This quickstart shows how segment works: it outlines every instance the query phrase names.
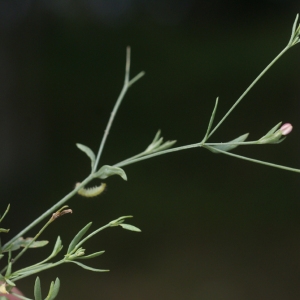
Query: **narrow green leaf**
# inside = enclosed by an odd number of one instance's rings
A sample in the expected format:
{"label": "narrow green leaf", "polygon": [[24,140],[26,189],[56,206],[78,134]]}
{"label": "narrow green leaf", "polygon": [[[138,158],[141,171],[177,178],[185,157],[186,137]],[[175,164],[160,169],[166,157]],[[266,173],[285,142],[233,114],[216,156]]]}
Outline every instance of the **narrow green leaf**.
{"label": "narrow green leaf", "polygon": [[106,251],[101,251],[85,256],[78,257],[77,259],[90,259],[101,255]]}
{"label": "narrow green leaf", "polygon": [[158,131],[155,136],[151,144],[155,144],[159,139],[161,134],[161,130],[158,130]]}
{"label": "narrow green leaf", "polygon": [[[16,240],[16,241],[11,244],[8,250],[13,251],[17,250],[21,247],[25,247],[30,243],[32,242],[33,238],[29,238],[23,239],[25,238],[21,237]],[[42,247],[48,244],[50,242],[43,240],[45,241],[36,241],[31,244],[29,248],[35,248]]]}
{"label": "narrow green leaf", "polygon": [[9,229],[0,228],[0,232],[8,233],[9,231]]}
{"label": "narrow green leaf", "polygon": [[110,222],[109,223],[110,226],[118,226],[122,223],[123,223],[126,218],[131,218],[134,216],[123,216],[119,218]]}
{"label": "narrow green leaf", "polygon": [[91,222],[86,225],[86,226],[81,229],[73,239],[69,245],[67,252],[69,254],[75,247],[81,239],[83,236],[85,234],[92,224],[92,222]]}
{"label": "narrow green leaf", "polygon": [[126,224],[123,223],[119,225],[124,229],[137,232],[141,232],[142,231],[138,228],[132,225],[128,224]]}
{"label": "narrow green leaf", "polygon": [[52,300],[56,298],[58,294],[60,287],[60,282],[59,278],[56,278],[55,282],[52,286],[51,284],[51,293],[49,295],[47,299],[50,300]]}
{"label": "narrow green leaf", "polygon": [[10,204],[9,203],[4,213],[0,219],[0,224],[8,212],[10,208]]}
{"label": "narrow green leaf", "polygon": [[54,247],[52,252],[50,256],[51,257],[53,257],[57,255],[62,249],[63,248],[62,243],[60,236],[58,236]]}
{"label": "narrow green leaf", "polygon": [[170,148],[178,141],[174,140],[171,140],[173,141],[168,141],[164,143],[158,147],[153,150],[152,153],[153,153],[165,150]]}
{"label": "narrow green leaf", "polygon": [[222,145],[218,145],[210,146],[207,149],[214,153],[221,153],[216,150],[213,148],[221,150],[226,152],[231,150],[235,148],[240,145],[234,144],[237,143],[244,142],[247,138],[249,134],[247,133],[231,141],[227,142],[228,143],[233,143],[230,145],[231,144]]}
{"label": "narrow green leaf", "polygon": [[[42,241],[35,241],[28,247],[31,248],[39,248],[44,246],[48,244],[50,242],[45,240],[44,240]],[[26,238],[26,243],[22,244],[22,247],[24,247],[31,242],[32,238],[28,238],[27,240]]]}
{"label": "narrow green leaf", "polygon": [[[33,300],[33,299],[25,297],[15,293],[13,293],[11,294],[15,296],[14,300],[16,297],[17,299],[28,300]],[[7,298],[4,299],[7,300]],[[0,299],[1,300],[1,297]]]}
{"label": "narrow green leaf", "polygon": [[297,13],[296,18],[293,24],[291,37],[288,44],[289,46],[292,42],[294,37],[295,37],[295,33],[298,20],[299,16],[299,13],[298,15]]}
{"label": "narrow green leaf", "polygon": [[84,145],[77,143],[76,146],[82,151],[90,158],[91,162],[91,168],[93,168],[95,163],[96,158],[94,152],[88,147]]}
{"label": "narrow green leaf", "polygon": [[46,298],[45,299],[45,300],[49,300],[52,293],[53,288],[54,286],[54,282],[52,281],[50,285],[50,287]]}
{"label": "narrow green leaf", "polygon": [[119,168],[120,167],[115,167],[107,165],[103,165],[94,175],[94,177],[97,177],[101,179],[104,179],[108,177],[113,175],[117,175],[121,176],[124,180],[127,180],[127,178],[126,174],[123,169]]}
{"label": "narrow green leaf", "polygon": [[260,139],[260,140],[266,138],[267,138],[273,134],[274,132],[275,134],[275,131],[279,128],[282,123],[283,122],[279,122],[278,124],[273,127],[270,131],[268,131],[266,135],[265,135],[261,138]]}
{"label": "narrow green leaf", "polygon": [[163,137],[160,137],[161,132],[159,129],[152,142],[146,149],[142,154],[142,155],[146,155],[152,153],[153,153],[167,149],[173,146],[176,142],[176,140],[170,141],[163,143]]}
{"label": "narrow green leaf", "polygon": [[12,264],[9,258],[9,261],[7,269],[5,275],[5,277],[9,277],[12,271]]}
{"label": "narrow green leaf", "polygon": [[39,277],[37,277],[35,282],[34,289],[34,294],[35,300],[42,300],[42,297],[41,286]]}
{"label": "narrow green leaf", "polygon": [[218,99],[219,99],[217,96],[215,103],[213,111],[211,115],[207,130],[205,136],[203,140],[204,142],[206,141],[211,129],[215,116],[218,104]]}
{"label": "narrow green leaf", "polygon": [[90,267],[76,261],[68,261],[66,262],[70,262],[74,263],[87,270],[95,272],[107,272],[110,270],[102,269],[98,269]]}
{"label": "narrow green leaf", "polygon": [[5,280],[9,285],[14,287],[15,285],[16,287],[15,283],[10,280],[11,279],[5,278]]}
{"label": "narrow green leaf", "polygon": [[18,270],[13,273],[12,273],[11,277],[16,278],[21,275],[23,276],[24,275],[28,276],[32,274],[38,273],[48,268],[54,263],[44,263],[44,264],[33,266],[29,266],[29,267]]}

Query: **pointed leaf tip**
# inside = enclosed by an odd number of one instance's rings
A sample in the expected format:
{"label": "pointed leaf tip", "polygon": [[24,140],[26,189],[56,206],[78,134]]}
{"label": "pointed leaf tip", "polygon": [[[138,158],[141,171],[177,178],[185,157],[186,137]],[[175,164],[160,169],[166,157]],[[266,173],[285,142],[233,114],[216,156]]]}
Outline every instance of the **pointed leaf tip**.
{"label": "pointed leaf tip", "polygon": [[[231,150],[239,146],[240,145],[234,143],[239,143],[244,142],[247,138],[249,134],[250,133],[247,133],[233,140],[228,142],[224,145],[218,145],[210,146],[210,148],[206,148],[209,150],[214,153],[221,153],[218,151],[213,149],[213,148],[221,150],[226,152]],[[232,143],[233,144],[228,144],[228,143]]]}
{"label": "pointed leaf tip", "polygon": [[88,147],[82,144],[77,143],[76,146],[82,151],[90,158],[91,162],[91,168],[93,168],[95,163],[95,159],[96,159],[94,152]]}
{"label": "pointed leaf tip", "polygon": [[122,228],[128,230],[136,232],[141,232],[141,231],[138,227],[128,224],[120,223],[122,224],[119,224]]}
{"label": "pointed leaf tip", "polygon": [[114,175],[118,175],[123,179],[126,181],[127,181],[127,176],[124,170],[118,167],[111,166],[107,165],[103,165],[94,175],[94,177],[97,177],[101,179],[104,179],[110,176]]}

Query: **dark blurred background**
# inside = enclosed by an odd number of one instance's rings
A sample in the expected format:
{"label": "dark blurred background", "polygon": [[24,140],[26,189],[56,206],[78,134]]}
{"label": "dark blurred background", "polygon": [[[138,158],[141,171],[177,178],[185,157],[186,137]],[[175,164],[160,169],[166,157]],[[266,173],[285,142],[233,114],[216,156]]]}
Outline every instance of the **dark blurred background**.
{"label": "dark blurred background", "polygon": [[[198,142],[203,138],[216,96],[221,98],[216,118],[217,122],[251,82],[288,42],[296,13],[300,12],[299,1],[265,0],[261,1],[125,0],[52,0],[0,0],[0,7],[0,190],[1,214],[10,202],[11,210],[1,227],[10,228],[10,233],[2,236],[2,242],[6,241],[66,194],[90,172],[90,162],[74,145],[78,142],[97,150],[110,113],[123,84],[126,46],[132,47],[132,76],[143,70],[147,75],[129,90],[114,123],[103,154],[101,164],[114,164],[145,149],[159,128],[166,139],[178,139],[177,146]],[[108,188],[105,194],[96,199],[84,199],[77,196],[68,202],[74,213],[57,220],[41,237],[52,242],[46,248],[30,250],[14,268],[37,262],[50,254],[57,235],[61,236],[66,249],[72,237],[89,221],[93,221],[93,230],[122,215],[135,215],[130,222],[142,229],[142,233],[135,233],[116,228],[107,229],[85,244],[88,253],[106,249],[105,255],[85,262],[90,266],[112,270],[108,273],[92,273],[73,265],[66,265],[40,274],[45,296],[51,280],[59,276],[62,283],[59,299],[152,299],[198,299],[205,300],[300,299],[300,235],[299,174],[271,168],[211,153],[203,149],[193,149],[155,158],[125,167],[129,182],[115,176],[106,180]],[[250,140],[259,138],[280,121],[293,123],[294,131],[283,144],[236,148],[235,153],[276,163],[300,168],[299,111],[300,46],[296,46],[277,63],[247,96],[211,139],[216,142],[224,142],[250,131]],[[17,283],[28,297],[33,297],[34,276]],[[33,237],[41,225],[27,234]]]}

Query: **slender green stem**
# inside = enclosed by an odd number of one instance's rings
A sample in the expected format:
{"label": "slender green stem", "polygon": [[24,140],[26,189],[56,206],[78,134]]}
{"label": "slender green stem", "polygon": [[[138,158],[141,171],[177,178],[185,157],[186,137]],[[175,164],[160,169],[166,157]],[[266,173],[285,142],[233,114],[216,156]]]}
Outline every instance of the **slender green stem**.
{"label": "slender green stem", "polygon": [[[122,167],[144,160],[169,153],[180,151],[192,148],[201,147],[217,146],[230,145],[241,145],[239,146],[248,145],[261,145],[263,144],[258,144],[257,141],[250,141],[248,142],[240,142],[210,143],[201,143],[203,142],[183,146],[169,149],[142,156],[143,152],[132,157],[128,159],[122,161],[114,165],[114,167]],[[212,148],[215,149],[217,148]]]}
{"label": "slender green stem", "polygon": [[100,144],[95,163],[92,172],[93,174],[97,169],[99,162],[101,156],[108,136],[113,122],[116,114],[119,108],[126,93],[131,85],[138,80],[144,75],[144,71],[140,73],[131,80],[129,80],[130,70],[130,47],[127,47],[126,61],[125,72],[125,77],[123,87],[117,100],[114,107],[108,122],[102,139]]}
{"label": "slender green stem", "polygon": [[236,142],[214,143],[204,143],[203,146],[207,145],[208,146],[215,146],[230,145],[258,145],[257,141],[250,141],[248,142]]}
{"label": "slender green stem", "polygon": [[126,61],[125,72],[125,77],[123,87],[116,102],[112,112],[111,113],[110,117],[105,130],[104,133],[103,137],[100,144],[95,163],[92,172],[95,172],[97,168],[98,164],[104,148],[109,132],[116,114],[121,103],[128,89],[128,85],[130,68],[130,49],[131,48],[127,47]]}
{"label": "slender green stem", "polygon": [[[28,249],[37,239],[42,233],[50,224],[53,220],[50,219],[41,229],[35,236],[30,243],[25,246],[22,250],[23,251],[19,252],[17,256],[13,258],[13,263],[15,263]],[[2,271],[1,272],[2,274]]]}
{"label": "slender green stem", "polygon": [[24,300],[33,300],[30,298],[28,298],[15,293],[10,293],[17,298]]}
{"label": "slender green stem", "polygon": [[239,155],[232,153],[223,151],[217,148],[215,148],[205,145],[204,148],[211,149],[215,150],[223,154],[237,158],[264,165],[289,171],[300,173],[300,169],[293,168],[271,163],[250,158]]}
{"label": "slender green stem", "polygon": [[286,46],[271,62],[258,76],[250,85],[238,99],[219,122],[210,133],[209,132],[208,138],[212,136],[212,135],[220,126],[230,114],[234,109],[246,95],[253,87],[262,77],[271,67],[290,47],[291,46]]}
{"label": "slender green stem", "polygon": [[47,217],[56,211],[62,206],[71,198],[76,194],[79,189],[80,189],[86,184],[93,179],[93,175],[89,175],[86,179],[82,181],[80,185],[79,185],[58,202],[45,212],[39,217],[21,231],[14,237],[3,246],[3,251],[5,251],[9,246],[12,243],[22,236],[32,228]]}
{"label": "slender green stem", "polygon": [[192,144],[174,148],[169,149],[157,152],[134,159],[130,160],[127,159],[118,163],[113,166],[115,167],[121,167],[138,162],[144,160],[154,157],[169,153],[174,152],[175,152],[192,148],[200,147],[203,145],[200,143],[194,143],[196,144]]}
{"label": "slender green stem", "polygon": [[123,164],[136,159],[144,156],[148,156],[147,155],[145,151],[143,152],[142,152],[129,158],[124,160],[120,162],[116,165],[113,166],[122,165],[123,167]]}
{"label": "slender green stem", "polygon": [[[55,267],[64,263],[66,262],[64,261],[66,260],[62,259],[61,260],[55,263],[50,264],[46,266],[42,269],[37,269],[36,272],[33,272],[29,274],[26,274],[18,276],[17,277],[12,279],[14,282],[21,279],[32,275],[48,269]],[[17,273],[19,271],[21,271],[22,270],[19,270],[15,272]]]}
{"label": "slender green stem", "polygon": [[56,211],[62,206],[71,198],[76,194],[79,189],[80,189],[93,179],[93,174],[96,170],[110,129],[115,116],[118,109],[129,87],[144,75],[144,71],[135,76],[133,79],[129,80],[130,62],[130,49],[128,46],[127,50],[124,85],[114,107],[109,120],[102,140],[99,149],[94,167],[91,174],[85,179],[73,190],[39,217],[21,231],[3,246],[2,249],[4,251],[8,249],[9,245],[15,241],[47,217],[52,213]]}
{"label": "slender green stem", "polygon": [[72,253],[75,253],[78,248],[85,242],[99,232],[111,226],[110,225],[109,223],[99,228],[91,233],[79,242],[76,246],[72,251]]}

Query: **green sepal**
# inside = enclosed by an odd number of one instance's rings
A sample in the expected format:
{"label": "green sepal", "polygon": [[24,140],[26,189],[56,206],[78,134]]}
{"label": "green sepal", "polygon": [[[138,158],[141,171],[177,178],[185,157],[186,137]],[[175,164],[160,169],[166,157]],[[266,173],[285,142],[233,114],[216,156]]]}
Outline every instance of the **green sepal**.
{"label": "green sepal", "polygon": [[101,167],[93,176],[97,178],[104,179],[110,176],[114,175],[118,175],[122,177],[126,182],[127,180],[127,176],[124,170],[118,167],[111,166],[107,165],[105,165]]}
{"label": "green sepal", "polygon": [[95,163],[96,157],[93,151],[88,147],[82,144],[77,143],[76,146],[82,151],[90,158],[91,162],[91,168],[93,169]]}
{"label": "green sepal", "polygon": [[260,139],[260,140],[266,138],[268,138],[274,134],[277,129],[281,126],[282,122],[279,122],[278,124],[273,127],[270,131],[268,131],[266,135],[265,135],[261,138]]}
{"label": "green sepal", "polygon": [[[247,138],[249,134],[247,133],[233,140],[226,143],[227,144],[225,145],[218,145],[210,146],[210,148],[206,148],[209,150],[214,153],[221,153],[216,150],[213,149],[213,148],[221,150],[226,152],[231,150],[235,148],[240,145],[234,144],[235,143],[237,143],[244,142]],[[228,144],[227,143],[233,143],[232,145]]]}
{"label": "green sepal", "polygon": [[281,136],[283,136],[280,130],[277,129],[281,126],[282,122],[280,122],[270,130],[267,134],[260,138],[257,142],[257,144],[277,144],[282,142],[282,141],[286,138]]}
{"label": "green sepal", "polygon": [[78,232],[69,245],[67,252],[67,254],[69,254],[74,250],[76,246],[83,236],[85,234],[92,224],[92,222],[89,223]]}

